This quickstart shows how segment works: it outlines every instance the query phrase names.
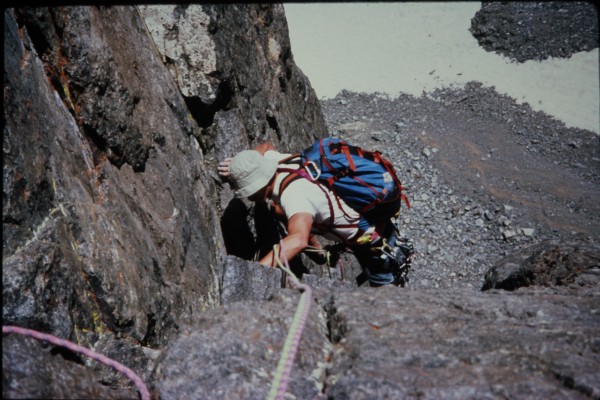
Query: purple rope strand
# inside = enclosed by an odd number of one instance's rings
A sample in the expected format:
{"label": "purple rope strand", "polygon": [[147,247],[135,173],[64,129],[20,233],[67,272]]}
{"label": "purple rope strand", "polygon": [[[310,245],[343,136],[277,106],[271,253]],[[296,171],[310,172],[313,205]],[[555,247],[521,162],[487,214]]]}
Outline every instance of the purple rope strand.
{"label": "purple rope strand", "polygon": [[99,362],[109,366],[127,376],[130,380],[134,382],[138,389],[142,400],[150,400],[150,395],[146,386],[142,380],[134,371],[122,364],[105,356],[66,340],[52,335],[29,329],[13,326],[2,326],[2,333],[15,333],[30,337],[64,347],[74,352],[80,353]]}

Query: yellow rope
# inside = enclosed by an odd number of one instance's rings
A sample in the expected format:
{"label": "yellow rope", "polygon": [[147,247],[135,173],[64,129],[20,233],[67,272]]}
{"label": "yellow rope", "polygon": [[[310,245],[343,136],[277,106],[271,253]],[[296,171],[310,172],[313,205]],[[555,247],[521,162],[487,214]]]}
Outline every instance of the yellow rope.
{"label": "yellow rope", "polygon": [[289,329],[273,380],[268,396],[268,400],[282,400],[285,394],[294,358],[297,351],[303,329],[306,323],[312,299],[312,290],[309,285],[302,284],[290,269],[281,241],[279,247],[283,254],[284,262],[281,260],[277,245],[274,245],[273,250],[276,261],[280,269],[287,273],[294,284],[303,292]]}

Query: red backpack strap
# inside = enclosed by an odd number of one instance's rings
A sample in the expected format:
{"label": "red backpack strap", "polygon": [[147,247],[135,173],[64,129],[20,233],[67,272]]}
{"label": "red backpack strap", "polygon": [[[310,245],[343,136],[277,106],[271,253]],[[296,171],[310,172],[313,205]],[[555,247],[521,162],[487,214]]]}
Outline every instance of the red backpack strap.
{"label": "red backpack strap", "polygon": [[279,191],[278,189],[279,197],[280,197],[285,189],[294,181],[303,177],[302,175],[298,173],[298,170],[287,168],[280,168],[282,167],[278,168],[278,172],[286,172],[290,174],[282,180],[279,186]]}
{"label": "red backpack strap", "polygon": [[295,153],[297,154],[291,154],[291,155],[280,160],[278,162],[279,165],[283,164],[287,164],[291,162],[292,160],[297,159],[299,160],[296,162],[300,163],[299,162],[301,155],[300,153]]}

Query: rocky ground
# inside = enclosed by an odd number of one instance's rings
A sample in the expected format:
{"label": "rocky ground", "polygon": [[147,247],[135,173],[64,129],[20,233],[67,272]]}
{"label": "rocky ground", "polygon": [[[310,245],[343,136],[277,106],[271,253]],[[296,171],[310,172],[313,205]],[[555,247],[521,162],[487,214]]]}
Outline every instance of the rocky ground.
{"label": "rocky ground", "polygon": [[[402,233],[413,240],[417,254],[409,284],[414,287],[443,287],[480,289],[485,272],[501,258],[529,245],[548,239],[566,240],[577,236],[586,240],[597,239],[600,229],[600,139],[595,133],[566,127],[563,123],[542,112],[533,111],[527,103],[519,105],[515,100],[472,81],[463,89],[442,89],[418,98],[405,94],[393,99],[383,95],[342,92],[336,98],[323,101],[322,106],[331,134],[367,148],[380,150],[396,165],[412,205],[411,210],[404,207],[400,223]],[[485,3],[472,21],[472,31],[480,40],[516,59],[543,59],[549,56],[566,56],[589,47],[582,47],[583,41],[597,47],[598,22],[590,24],[589,17],[598,11],[589,3],[547,3],[545,18],[539,17],[540,3]],[[564,41],[545,40],[535,44],[536,53],[525,55],[520,52],[546,31],[548,20],[559,21],[553,29],[562,29]],[[507,35],[513,29],[521,35]],[[511,15],[510,24],[506,23],[507,15]]]}
{"label": "rocky ground", "polygon": [[472,83],[463,90],[443,90],[417,99],[406,94],[392,100],[381,96],[343,92],[334,99],[323,101],[323,110],[332,133],[366,148],[379,149],[396,165],[412,207],[403,209],[400,225],[403,235],[413,240],[417,254],[413,267],[410,285],[416,287],[448,287],[481,289],[484,273],[501,258],[525,246],[547,239],[564,239],[577,235],[596,237],[600,231],[599,182],[600,155],[598,138],[594,133],[565,127],[562,123],[543,113],[535,111],[476,83]]}

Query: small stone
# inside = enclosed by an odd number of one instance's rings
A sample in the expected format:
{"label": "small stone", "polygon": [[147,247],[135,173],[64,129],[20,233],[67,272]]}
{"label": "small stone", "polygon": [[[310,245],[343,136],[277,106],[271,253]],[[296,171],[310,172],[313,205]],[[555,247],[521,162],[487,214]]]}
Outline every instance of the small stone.
{"label": "small stone", "polygon": [[506,227],[511,225],[511,221],[505,216],[501,216],[498,220],[498,224]]}
{"label": "small stone", "polygon": [[533,228],[523,228],[522,227],[521,232],[524,236],[531,237],[533,236],[534,230]]}
{"label": "small stone", "polygon": [[516,236],[516,232],[513,230],[508,229],[503,231],[503,236],[505,240],[507,240]]}

